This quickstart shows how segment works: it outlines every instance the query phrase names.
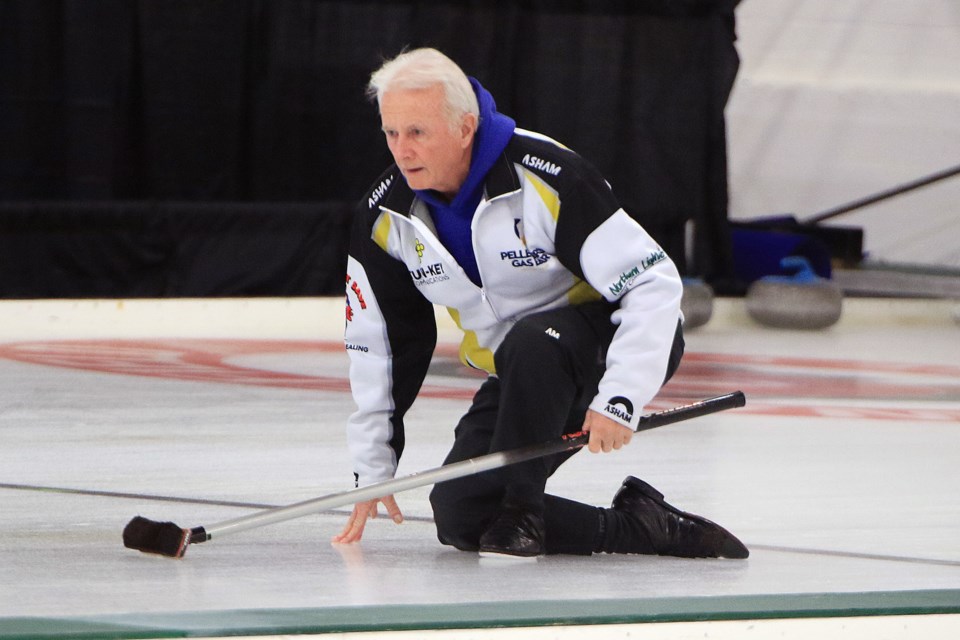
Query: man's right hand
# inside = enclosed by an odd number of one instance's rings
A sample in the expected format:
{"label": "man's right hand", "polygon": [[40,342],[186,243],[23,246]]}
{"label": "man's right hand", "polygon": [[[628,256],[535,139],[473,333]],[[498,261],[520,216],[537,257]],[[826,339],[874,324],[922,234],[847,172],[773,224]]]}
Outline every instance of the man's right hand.
{"label": "man's right hand", "polygon": [[403,522],[403,516],[393,496],[389,495],[381,498],[355,504],[353,511],[341,533],[331,539],[332,543],[352,543],[357,542],[361,539],[368,519],[376,518],[378,514],[378,503],[382,502],[388,514],[395,523],[399,524]]}

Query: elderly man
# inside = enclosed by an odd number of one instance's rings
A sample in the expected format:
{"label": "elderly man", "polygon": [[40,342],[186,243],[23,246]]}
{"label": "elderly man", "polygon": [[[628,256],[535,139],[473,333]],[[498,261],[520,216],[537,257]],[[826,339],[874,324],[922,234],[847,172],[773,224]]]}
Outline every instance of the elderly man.
{"label": "elderly man", "polygon": [[[513,120],[497,112],[492,96],[447,57],[433,49],[417,49],[390,60],[372,75],[368,89],[379,105],[383,132],[395,163],[383,173],[365,197],[353,228],[348,260],[346,344],[350,358],[350,380],[357,409],[348,422],[348,440],[358,487],[393,478],[404,443],[404,416],[419,392],[437,340],[433,304],[446,307],[462,331],[461,362],[489,373],[458,425],[447,463],[549,440],[568,432],[588,431],[590,452],[610,452],[628,444],[641,411],[675,370],[683,352],[680,310],[681,280],[672,260],[620,206],[605,179],[580,156],[547,137],[517,128]],[[659,491],[635,477],[626,478],[609,508],[595,507],[545,493],[546,480],[570,454],[539,459],[436,485],[430,497],[440,542],[464,550],[527,557],[556,553],[588,555],[596,552],[746,558],[749,550],[721,526],[668,505]],[[381,501],[394,522],[403,521],[395,499],[390,496],[358,504],[335,542],[357,542]]]}

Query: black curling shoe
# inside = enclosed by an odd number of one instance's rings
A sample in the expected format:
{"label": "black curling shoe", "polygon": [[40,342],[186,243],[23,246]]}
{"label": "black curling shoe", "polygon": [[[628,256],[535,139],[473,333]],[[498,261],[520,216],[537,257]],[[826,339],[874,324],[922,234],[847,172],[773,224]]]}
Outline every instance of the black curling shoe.
{"label": "black curling shoe", "polygon": [[720,526],[702,517],[681,511],[665,502],[663,494],[642,480],[629,475],[624,481],[613,500],[612,509],[629,517],[647,539],[643,545],[646,549],[632,552],[694,558],[699,557],[745,559],[749,556],[749,551],[736,537]]}
{"label": "black curling shoe", "polygon": [[545,525],[542,517],[531,512],[513,508],[506,508],[481,536],[479,542],[479,551],[481,555],[494,555],[533,558],[544,554],[545,546]]}

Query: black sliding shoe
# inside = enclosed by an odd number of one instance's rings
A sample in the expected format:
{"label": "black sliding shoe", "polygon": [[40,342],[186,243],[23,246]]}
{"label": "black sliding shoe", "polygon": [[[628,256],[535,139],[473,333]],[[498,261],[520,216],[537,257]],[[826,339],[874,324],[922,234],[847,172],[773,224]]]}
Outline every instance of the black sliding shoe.
{"label": "black sliding shoe", "polygon": [[742,559],[749,557],[749,550],[734,536],[724,528],[702,517],[682,511],[665,502],[663,494],[642,480],[629,475],[625,480],[614,498],[611,508],[631,518],[648,540],[640,541],[636,552],[672,556],[695,558],[700,557]]}
{"label": "black sliding shoe", "polygon": [[544,554],[545,527],[543,518],[535,513],[513,508],[506,508],[481,536],[479,542],[479,551],[481,556],[508,556],[526,558],[534,558]]}

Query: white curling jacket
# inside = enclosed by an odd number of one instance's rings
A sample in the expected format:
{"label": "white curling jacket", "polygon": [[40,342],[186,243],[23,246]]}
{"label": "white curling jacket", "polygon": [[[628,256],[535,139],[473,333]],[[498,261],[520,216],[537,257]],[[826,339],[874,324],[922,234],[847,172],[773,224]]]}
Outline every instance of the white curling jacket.
{"label": "white curling jacket", "polygon": [[515,322],[527,314],[603,298],[620,305],[613,315],[617,328],[607,355],[607,367],[591,408],[634,429],[644,407],[662,386],[680,312],[681,280],[675,265],[647,232],[620,207],[606,181],[585,159],[548,138],[519,129],[487,176],[484,195],[472,220],[473,246],[483,286],[474,284],[438,239],[427,207],[410,189],[395,165],[386,171],[362,201],[352,229],[347,268],[345,345],[350,358],[350,383],[357,409],[348,420],[348,442],[358,487],[393,478],[404,443],[403,418],[420,389],[437,341],[433,304],[446,307],[464,333],[459,355],[464,364],[495,374],[493,353]]}

